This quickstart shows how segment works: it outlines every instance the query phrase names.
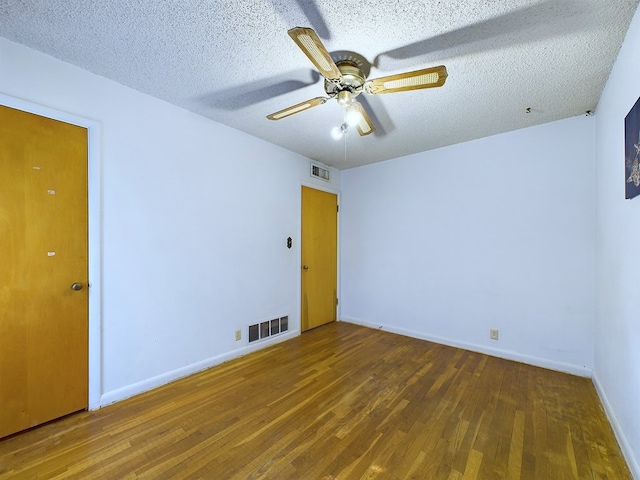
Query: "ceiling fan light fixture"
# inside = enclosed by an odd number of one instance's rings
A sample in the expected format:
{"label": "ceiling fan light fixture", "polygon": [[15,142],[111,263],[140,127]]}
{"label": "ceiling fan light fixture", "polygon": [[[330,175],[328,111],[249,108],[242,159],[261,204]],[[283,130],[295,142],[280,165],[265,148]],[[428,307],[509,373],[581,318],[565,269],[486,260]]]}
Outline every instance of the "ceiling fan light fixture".
{"label": "ceiling fan light fixture", "polygon": [[341,105],[349,105],[352,101],[353,96],[351,92],[348,90],[343,90],[338,92],[337,97],[337,102]]}
{"label": "ceiling fan light fixture", "polygon": [[348,125],[344,122],[342,125],[334,127],[331,131],[331,135],[334,140],[340,140],[347,133]]}
{"label": "ceiling fan light fixture", "polygon": [[361,114],[358,109],[351,105],[347,105],[345,108],[345,123],[351,126],[355,126],[359,124],[361,120]]}
{"label": "ceiling fan light fixture", "polygon": [[356,124],[356,129],[361,136],[365,136],[370,134],[374,132],[375,128],[369,116],[366,111],[363,107],[361,103],[354,101],[350,107],[359,112],[359,121],[357,125]]}

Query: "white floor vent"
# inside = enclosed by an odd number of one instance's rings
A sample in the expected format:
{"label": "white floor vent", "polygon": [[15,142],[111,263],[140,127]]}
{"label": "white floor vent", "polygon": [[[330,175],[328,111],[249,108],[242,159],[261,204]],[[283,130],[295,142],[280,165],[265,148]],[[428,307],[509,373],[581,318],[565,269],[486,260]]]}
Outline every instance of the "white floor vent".
{"label": "white floor vent", "polygon": [[288,331],[288,316],[284,316],[277,318],[261,322],[257,324],[251,325],[248,328],[248,335],[249,343],[256,341],[265,339],[272,336],[281,334]]}
{"label": "white floor vent", "polygon": [[312,163],[311,166],[311,176],[318,179],[326,181],[330,181],[330,173],[329,169],[320,166]]}

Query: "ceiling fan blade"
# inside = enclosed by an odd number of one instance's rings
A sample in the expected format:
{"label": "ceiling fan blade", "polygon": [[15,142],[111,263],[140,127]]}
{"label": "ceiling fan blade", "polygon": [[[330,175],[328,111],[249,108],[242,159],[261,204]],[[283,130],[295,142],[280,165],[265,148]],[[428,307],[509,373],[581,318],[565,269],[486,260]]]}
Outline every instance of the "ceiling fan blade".
{"label": "ceiling fan blade", "polygon": [[445,65],[414,71],[368,80],[364,85],[364,92],[371,94],[382,94],[399,92],[419,89],[439,87],[444,85],[448,74]]}
{"label": "ceiling fan blade", "polygon": [[317,97],[286,108],[277,112],[267,115],[267,118],[271,120],[278,120],[289,116],[306,110],[315,106],[323,104],[328,100],[324,97]]}
{"label": "ceiling fan blade", "polygon": [[313,29],[301,27],[297,27],[287,31],[290,36],[298,46],[307,56],[325,78],[331,81],[337,81],[343,77],[330,55]]}
{"label": "ceiling fan blade", "polygon": [[371,134],[376,130],[374,125],[361,103],[353,101],[351,106],[357,110],[360,115],[360,120],[356,125],[356,129],[360,136],[365,136]]}

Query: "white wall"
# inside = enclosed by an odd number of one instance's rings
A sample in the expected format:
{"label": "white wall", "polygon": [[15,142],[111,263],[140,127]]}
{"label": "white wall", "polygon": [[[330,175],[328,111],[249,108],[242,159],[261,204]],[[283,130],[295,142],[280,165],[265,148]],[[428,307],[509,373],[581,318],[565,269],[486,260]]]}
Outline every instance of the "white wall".
{"label": "white wall", "polygon": [[[93,146],[90,161],[93,181],[90,194],[93,230],[90,279],[92,283],[90,319],[90,395],[92,407],[115,401],[251,350],[243,340],[236,343],[233,332],[252,323],[289,314],[292,335],[299,332],[300,253],[299,249],[301,184],[314,185],[309,175],[309,160],[255,138],[182,110],[57,60],[0,38],[0,102],[46,112],[50,109],[56,116],[90,126]],[[333,171],[334,184],[318,183],[317,188],[339,189],[339,172]],[[292,250],[285,248],[288,235],[294,239]]]}
{"label": "white wall", "polygon": [[594,380],[634,475],[640,480],[640,254],[640,197],[625,201],[624,180],[624,118],[640,96],[640,14],[637,11],[597,108],[596,173],[596,262],[597,294],[595,330],[595,361]]}
{"label": "white wall", "polygon": [[[589,375],[593,366],[594,276],[594,118],[582,116],[342,172],[341,245],[341,319],[372,326],[575,373]],[[489,328],[499,328],[499,341],[489,339]]]}

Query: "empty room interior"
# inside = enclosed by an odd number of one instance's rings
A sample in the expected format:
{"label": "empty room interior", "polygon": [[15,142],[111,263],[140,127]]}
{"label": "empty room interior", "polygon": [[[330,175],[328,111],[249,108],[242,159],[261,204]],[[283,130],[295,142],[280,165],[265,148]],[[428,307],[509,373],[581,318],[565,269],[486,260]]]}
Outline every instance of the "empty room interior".
{"label": "empty room interior", "polygon": [[640,46],[639,0],[371,1],[352,3],[295,0],[164,2],[0,1],[0,478],[432,479],[640,479],[640,194]]}

